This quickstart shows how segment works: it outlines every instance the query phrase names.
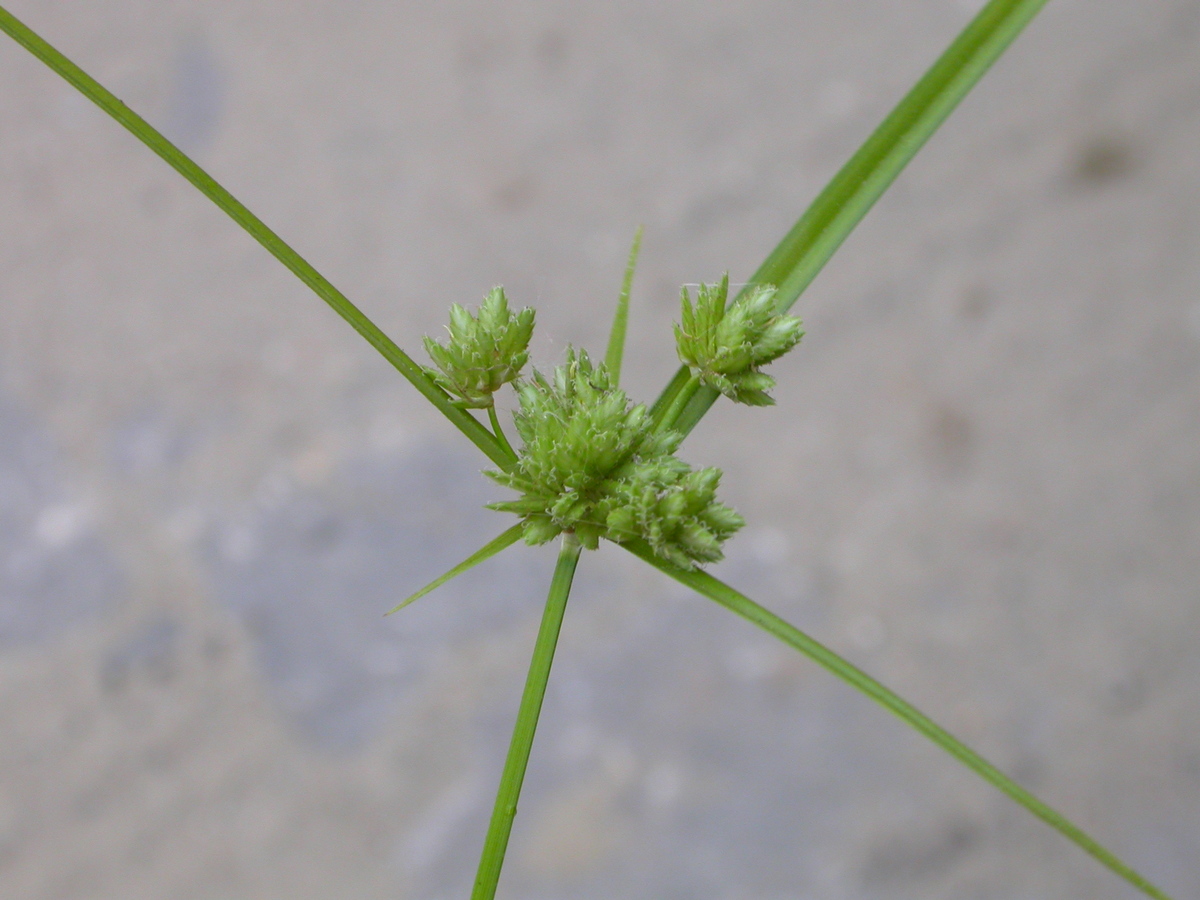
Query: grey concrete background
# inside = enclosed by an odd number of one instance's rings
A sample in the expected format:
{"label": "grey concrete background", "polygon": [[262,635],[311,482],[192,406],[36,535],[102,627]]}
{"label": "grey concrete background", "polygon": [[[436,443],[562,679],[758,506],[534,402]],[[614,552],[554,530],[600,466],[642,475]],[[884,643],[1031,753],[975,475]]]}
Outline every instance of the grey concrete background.
{"label": "grey concrete background", "polygon": [[[499,494],[476,473],[482,459],[346,326],[177,176],[8,39],[0,45],[0,877],[5,898],[461,898],[467,894],[554,551],[517,549],[387,622],[378,613],[507,524],[476,507]],[[809,337],[777,370],[779,406],[770,411],[718,408],[687,443],[688,459],[725,467],[724,496],[750,520],[718,571],[914,700],[1182,898],[1200,894],[1200,8],[1192,0],[1055,0],[880,204],[798,305]],[[540,312],[535,358],[550,366],[569,342],[600,348],[634,225],[646,225],[626,381],[648,400],[673,369],[669,331],[680,283],[748,275],[830,174],[974,11],[970,0],[698,3],[191,3],[174,0],[12,0],[11,8],[179,142],[414,353],[454,301],[476,303],[494,282]],[[827,674],[609,548],[582,562],[501,890],[501,897],[774,900],[861,898],[1120,898],[1134,895],[1096,864]]]}

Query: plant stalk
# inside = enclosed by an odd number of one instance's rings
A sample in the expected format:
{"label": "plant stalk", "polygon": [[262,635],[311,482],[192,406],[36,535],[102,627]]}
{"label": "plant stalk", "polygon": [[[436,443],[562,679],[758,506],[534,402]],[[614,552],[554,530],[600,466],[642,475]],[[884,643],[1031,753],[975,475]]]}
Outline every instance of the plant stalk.
{"label": "plant stalk", "polygon": [[656,430],[661,431],[674,430],[675,425],[701,386],[699,377],[689,371],[689,376],[674,394],[665,410],[661,413],[661,419],[656,419]]}
{"label": "plant stalk", "polygon": [[493,900],[505,854],[540,712],[571,585],[582,547],[574,534],[564,534],[560,553],[549,591],[526,682],[484,845],[471,900]]}
{"label": "plant stalk", "polygon": [[488,409],[488,414],[490,423],[495,436],[502,449],[514,459],[517,459],[517,454],[513,449],[504,432],[499,421],[494,403]]}

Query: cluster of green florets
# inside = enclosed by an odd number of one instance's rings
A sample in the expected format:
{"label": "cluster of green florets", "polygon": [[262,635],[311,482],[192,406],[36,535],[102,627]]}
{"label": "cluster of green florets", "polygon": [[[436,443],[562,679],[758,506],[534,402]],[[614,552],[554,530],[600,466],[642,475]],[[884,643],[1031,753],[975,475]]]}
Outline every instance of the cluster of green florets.
{"label": "cluster of green florets", "polygon": [[453,402],[460,407],[485,409],[493,406],[493,394],[505,384],[517,379],[528,360],[528,346],[534,327],[535,310],[527,308],[514,315],[510,312],[503,288],[498,286],[490,291],[474,316],[457,303],[450,308],[449,343],[443,346],[428,336],[423,340],[426,350],[437,367],[424,369],[435,382],[455,398]]}
{"label": "cluster of green florets", "polygon": [[564,532],[573,532],[584,546],[595,549],[601,537],[618,542],[639,538],[647,541],[658,555],[683,568],[720,559],[722,542],[745,523],[735,511],[715,500],[721,472],[714,468],[695,470],[674,455],[681,436],[671,431],[656,431],[645,405],[632,405],[624,392],[612,386],[604,365],[593,366],[586,352],[568,349],[566,365],[557,367],[551,380],[535,371],[533,378],[518,385],[520,409],[513,418],[524,445],[514,470],[486,472],[496,482],[523,493],[519,499],[490,504],[491,508],[524,516],[526,542],[541,544]]}
{"label": "cluster of green florets", "polygon": [[775,287],[768,285],[753,286],[727,305],[728,275],[716,285],[699,285],[694,307],[685,286],[681,298],[681,324],[675,326],[678,356],[703,383],[737,402],[757,406],[771,405],[775,401],[765,392],[775,386],[774,378],[760,371],[760,367],[777,359],[797,344],[804,334],[801,319],[778,313]]}
{"label": "cluster of green florets", "polygon": [[[502,287],[491,290],[475,316],[456,304],[451,308],[450,341],[445,346],[426,337],[425,346],[437,367],[425,371],[464,408],[494,408],[494,391],[513,382],[520,402],[513,419],[523,443],[512,468],[485,472],[493,480],[520,493],[517,499],[489,504],[489,508],[514,513],[523,519],[523,536],[529,544],[542,544],[565,532],[575,534],[583,546],[594,549],[601,538],[619,542],[645,540],[660,557],[684,569],[721,559],[723,542],[745,523],[738,513],[715,498],[722,472],[715,468],[694,469],[674,454],[682,436],[654,420],[645,405],[635,405],[613,382],[604,364],[594,365],[586,353],[568,348],[566,362],[548,378],[538,372],[522,380],[534,323],[533,310],[510,313]],[[773,402],[766,392],[775,382],[758,369],[796,345],[802,334],[799,320],[776,312],[774,287],[756,287],[727,305],[728,277],[717,285],[701,285],[694,307],[685,288],[682,299],[682,324],[675,327],[679,356],[701,384],[708,385],[739,402],[762,406]]]}

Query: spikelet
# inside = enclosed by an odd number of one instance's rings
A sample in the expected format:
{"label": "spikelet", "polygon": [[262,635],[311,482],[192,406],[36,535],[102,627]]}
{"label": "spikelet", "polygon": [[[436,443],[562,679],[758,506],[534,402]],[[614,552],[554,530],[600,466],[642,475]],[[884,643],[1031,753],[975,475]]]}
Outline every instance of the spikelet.
{"label": "spikelet", "polygon": [[774,379],[758,370],[764,365],[780,357],[799,342],[804,333],[800,319],[776,311],[776,288],[768,285],[754,286],[727,305],[728,279],[727,273],[718,284],[699,286],[694,306],[685,286],[681,294],[681,323],[674,327],[679,358],[703,384],[710,386],[736,402],[759,406],[771,405],[775,402],[766,392],[775,385]]}
{"label": "spikelet", "polygon": [[685,569],[721,559],[723,542],[745,523],[739,515],[715,499],[721,473],[715,468],[695,470],[673,454],[681,438],[674,432],[655,432],[646,406],[632,405],[624,392],[612,386],[604,365],[593,366],[586,352],[568,349],[566,362],[549,379],[538,372],[517,386],[520,408],[513,418],[524,443],[513,471],[486,471],[493,480],[522,494],[518,499],[490,504],[489,508],[515,513],[525,519],[524,539],[531,544],[545,543],[565,531],[573,532],[584,546],[594,550],[601,538],[619,542],[637,538],[647,541],[658,555]]}
{"label": "spikelet", "polygon": [[449,342],[443,345],[429,337],[424,338],[425,348],[437,368],[425,367],[426,374],[455,398],[455,405],[465,408],[487,408],[493,405],[493,394],[502,386],[517,379],[528,360],[528,346],[534,326],[534,310],[527,308],[514,315],[509,311],[503,287],[491,289],[474,316],[457,303],[450,309]]}

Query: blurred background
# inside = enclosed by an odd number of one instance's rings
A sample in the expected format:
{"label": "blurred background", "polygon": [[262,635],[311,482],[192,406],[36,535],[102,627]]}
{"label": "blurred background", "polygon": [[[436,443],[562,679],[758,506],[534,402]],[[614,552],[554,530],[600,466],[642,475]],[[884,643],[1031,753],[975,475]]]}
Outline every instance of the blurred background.
{"label": "blurred background", "polygon": [[[468,895],[555,552],[518,547],[387,621],[380,613],[510,524],[479,506],[505,493],[476,473],[486,461],[336,316],[183,180],[7,37],[0,45],[0,878],[11,900],[86,898],[461,898]],[[716,572],[884,680],[1181,898],[1200,894],[1200,116],[1200,6],[1190,0],[1054,0],[903,175],[797,305],[809,335],[776,369],[778,406],[766,411],[718,405],[683,448],[691,463],[724,467],[723,497],[749,519]],[[350,3],[11,0],[9,7],[193,155],[417,357],[422,334],[440,334],[450,302],[476,304],[494,283],[539,311],[533,358],[548,368],[570,342],[601,350],[634,228],[646,226],[624,381],[635,398],[651,400],[675,368],[670,328],[681,283],[747,278],[828,178],[976,10],[978,1]],[[1074,847],[813,664],[610,547],[581,562],[500,892],[505,899],[1126,898],[1134,893]]]}

